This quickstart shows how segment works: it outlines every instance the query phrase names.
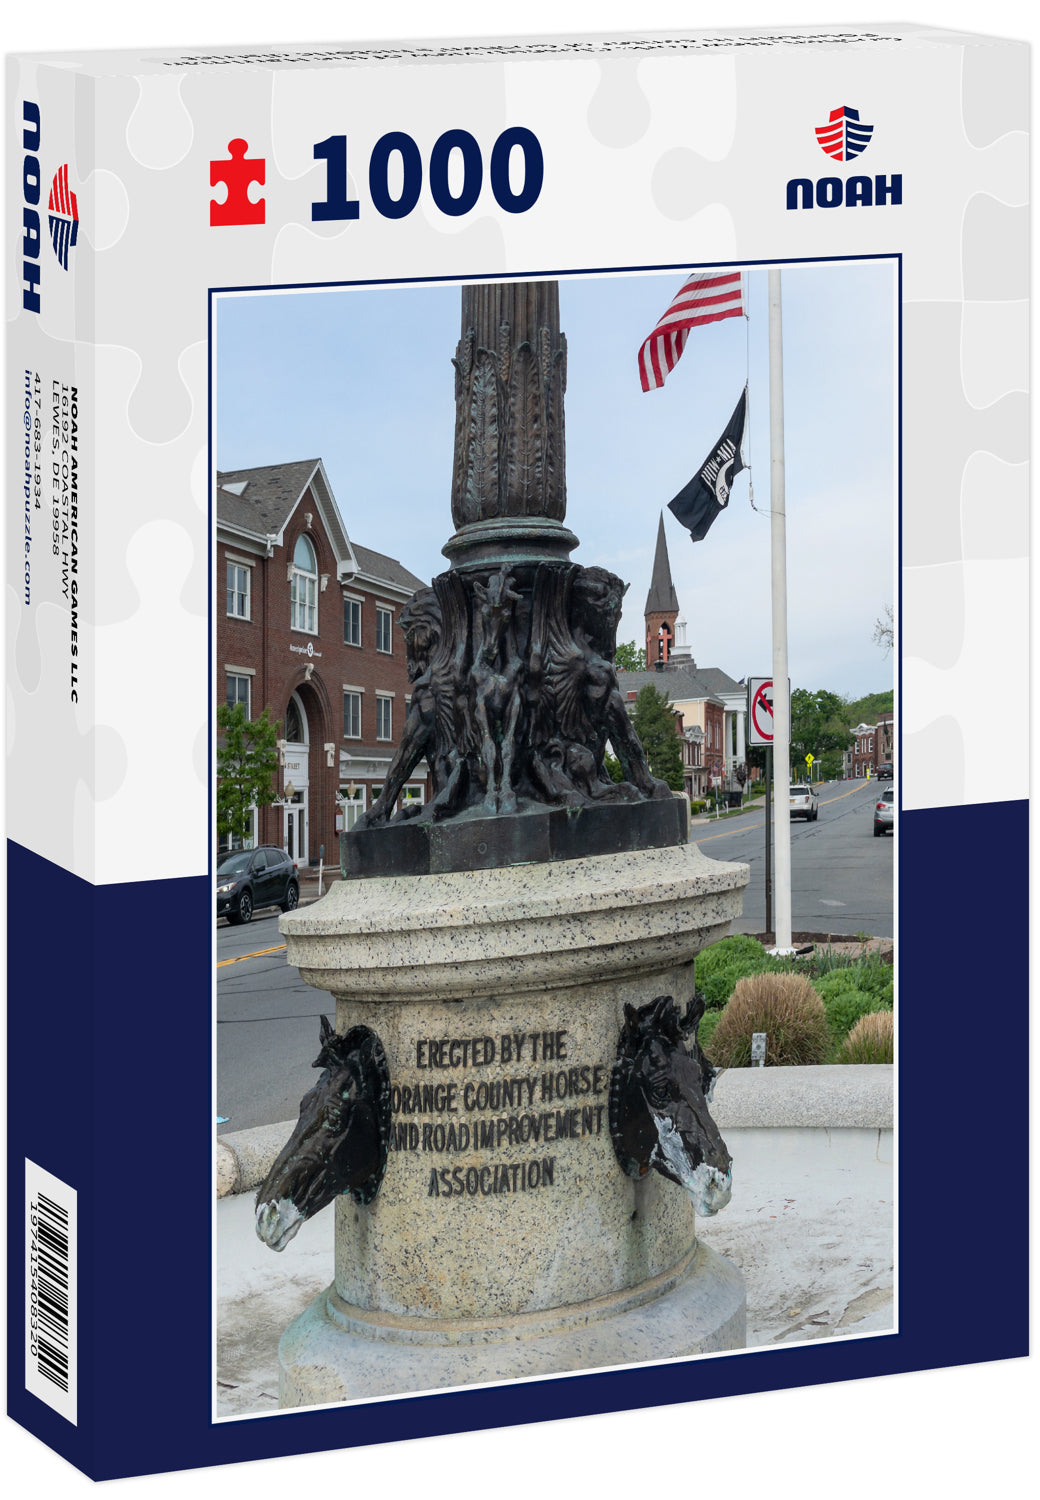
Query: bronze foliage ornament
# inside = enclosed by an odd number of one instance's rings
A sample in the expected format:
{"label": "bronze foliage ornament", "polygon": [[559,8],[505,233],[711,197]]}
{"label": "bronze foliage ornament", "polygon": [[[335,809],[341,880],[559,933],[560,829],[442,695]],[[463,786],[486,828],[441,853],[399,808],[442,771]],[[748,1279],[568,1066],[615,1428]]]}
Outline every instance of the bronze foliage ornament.
{"label": "bronze foliage ornament", "polygon": [[385,1172],[391,1119],[391,1081],[384,1048],[377,1034],[366,1026],[354,1026],[342,1036],[335,1033],[326,1016],[320,1018],[321,1051],[311,1066],[323,1068],[320,1080],[301,1100],[298,1124],[261,1185],[256,1198],[256,1233],[271,1249],[282,1251],[304,1222],[341,1195],[348,1193],[357,1204],[369,1204],[378,1192]]}
{"label": "bronze foliage ornament", "polygon": [[717,1073],[697,1041],[697,1029],[704,1010],[704,998],[696,993],[682,1015],[672,996],[660,996],[638,1009],[626,1003],[616,1062],[612,1071],[609,1104],[609,1122],[615,1153],[623,1171],[632,1178],[644,1178],[653,1169],[686,1191],[698,1213],[709,1217],[725,1206],[731,1197],[732,1160],[708,1108]]}
{"label": "bronze foliage ornament", "polygon": [[[556,326],[536,326],[514,345],[514,333],[508,321],[499,322],[494,348],[480,346],[476,327],[466,328],[453,361],[455,369],[456,421],[452,516],[457,527],[502,517],[536,517],[562,522],[566,509],[563,401],[566,382],[566,339]],[[523,284],[510,290],[521,293]]]}

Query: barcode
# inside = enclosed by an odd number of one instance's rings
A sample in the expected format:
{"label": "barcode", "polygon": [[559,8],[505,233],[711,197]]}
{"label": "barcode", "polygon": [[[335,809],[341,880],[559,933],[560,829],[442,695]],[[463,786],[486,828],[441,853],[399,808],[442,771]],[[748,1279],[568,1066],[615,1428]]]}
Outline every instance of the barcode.
{"label": "barcode", "polygon": [[26,1388],[70,1421],[76,1423],[75,1299],[76,1285],[76,1191],[26,1159]]}

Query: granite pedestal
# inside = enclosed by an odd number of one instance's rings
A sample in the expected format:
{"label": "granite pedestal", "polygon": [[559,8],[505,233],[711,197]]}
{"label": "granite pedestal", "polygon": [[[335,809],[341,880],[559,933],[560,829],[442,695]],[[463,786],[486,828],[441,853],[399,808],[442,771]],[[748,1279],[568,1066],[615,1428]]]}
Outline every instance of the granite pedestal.
{"label": "granite pedestal", "polygon": [[635,1182],[618,1167],[607,1122],[610,1076],[626,1002],[638,1006],[669,993],[684,1007],[693,992],[693,956],[739,916],[748,867],[709,860],[692,844],[663,849],[493,870],[339,882],[322,902],[281,919],[289,956],[307,982],[336,996],[336,1030],[361,1024],[376,1030],[386,1050],[393,1086],[392,1147],[380,1193],[368,1207],[337,1201],[335,1282],[283,1335],[279,1356],[281,1405],[299,1406],[679,1356],[744,1345],[744,1288],[738,1271],[697,1241],[693,1209],[684,1191],[655,1173]]}

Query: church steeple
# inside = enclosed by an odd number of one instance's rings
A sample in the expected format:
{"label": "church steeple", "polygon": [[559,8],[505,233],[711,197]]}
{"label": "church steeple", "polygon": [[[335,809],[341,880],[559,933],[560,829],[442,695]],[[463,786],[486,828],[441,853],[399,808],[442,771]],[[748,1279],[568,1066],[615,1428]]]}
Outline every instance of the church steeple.
{"label": "church steeple", "polygon": [[645,608],[647,670],[654,670],[664,666],[670,657],[674,640],[674,628],[679,612],[679,606],[671,575],[662,512],[660,516],[653,571]]}

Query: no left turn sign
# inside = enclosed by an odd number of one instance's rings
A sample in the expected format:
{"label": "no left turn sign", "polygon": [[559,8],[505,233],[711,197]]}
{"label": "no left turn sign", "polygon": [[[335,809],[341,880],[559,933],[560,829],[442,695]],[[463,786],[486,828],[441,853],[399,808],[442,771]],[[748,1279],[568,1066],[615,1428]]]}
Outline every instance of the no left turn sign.
{"label": "no left turn sign", "polygon": [[748,684],[748,744],[772,746],[774,737],[773,732],[773,679],[759,679],[751,678]]}

